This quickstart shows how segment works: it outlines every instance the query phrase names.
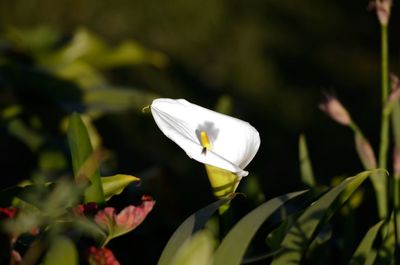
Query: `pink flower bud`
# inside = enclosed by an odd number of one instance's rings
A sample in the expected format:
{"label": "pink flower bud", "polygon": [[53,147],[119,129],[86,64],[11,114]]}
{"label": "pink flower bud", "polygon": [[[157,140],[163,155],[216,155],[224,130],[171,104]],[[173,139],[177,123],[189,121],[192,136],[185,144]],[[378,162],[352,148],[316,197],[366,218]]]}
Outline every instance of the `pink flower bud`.
{"label": "pink flower bud", "polygon": [[392,0],[372,0],[369,5],[369,9],[375,9],[377,14],[378,18],[379,21],[382,26],[387,26],[389,21],[390,15],[391,10]]}
{"label": "pink flower bud", "polygon": [[334,120],[339,123],[343,125],[348,126],[352,123],[352,120],[349,114],[342,104],[337,100],[337,98],[331,95],[326,95],[326,101],[323,103],[319,105],[320,109],[326,113]]}
{"label": "pink flower bud", "polygon": [[111,250],[110,250],[106,248],[97,248],[93,246],[89,248],[88,253],[88,260],[90,265],[120,265],[120,264],[114,256]]}
{"label": "pink flower bud", "polygon": [[377,167],[377,165],[375,155],[373,150],[369,142],[364,138],[362,134],[358,133],[355,134],[356,149],[360,159],[365,169],[373,169]]}

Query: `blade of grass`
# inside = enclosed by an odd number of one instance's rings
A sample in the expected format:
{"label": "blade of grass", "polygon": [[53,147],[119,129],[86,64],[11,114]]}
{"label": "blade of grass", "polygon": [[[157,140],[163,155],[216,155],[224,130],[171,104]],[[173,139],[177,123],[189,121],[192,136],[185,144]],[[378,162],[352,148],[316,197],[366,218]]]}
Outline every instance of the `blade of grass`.
{"label": "blade of grass", "polygon": [[241,264],[244,255],[249,244],[259,228],[270,215],[272,214],[287,201],[304,193],[306,191],[301,191],[283,195],[272,199],[258,207],[244,217],[230,230],[217,249],[214,256],[213,265],[219,265],[228,264],[233,265],[237,265]]}
{"label": "blade of grass", "polygon": [[349,265],[373,264],[374,261],[376,257],[377,253],[376,251],[372,249],[373,245],[374,240],[375,241],[376,237],[384,222],[385,221],[381,221],[368,230],[364,237],[358,246],[349,263]]}
{"label": "blade of grass", "polygon": [[[317,229],[320,225],[322,220],[328,221],[326,217],[328,211],[332,210],[331,206],[342,193],[345,190],[347,199],[363,182],[372,172],[366,171],[353,177],[347,178],[340,184],[333,188],[316,201],[310,205],[294,224],[285,237],[282,243],[283,251],[274,258],[272,265],[279,265],[300,264],[302,258],[312,241],[314,236],[318,233]],[[343,204],[344,202],[343,197],[341,199]],[[330,217],[334,214],[330,213]]]}
{"label": "blade of grass", "polygon": [[308,152],[306,141],[304,134],[301,134],[299,140],[299,156],[300,170],[302,182],[308,186],[309,187],[314,187],[315,185],[315,180],[310,158]]}
{"label": "blade of grass", "polygon": [[394,215],[393,212],[390,218],[387,223],[385,223],[383,228],[381,229],[382,233],[383,240],[379,249],[376,257],[376,261],[373,263],[378,265],[385,264],[399,264],[399,260],[396,261],[395,256],[395,237],[396,237],[394,229],[395,229],[394,222]]}

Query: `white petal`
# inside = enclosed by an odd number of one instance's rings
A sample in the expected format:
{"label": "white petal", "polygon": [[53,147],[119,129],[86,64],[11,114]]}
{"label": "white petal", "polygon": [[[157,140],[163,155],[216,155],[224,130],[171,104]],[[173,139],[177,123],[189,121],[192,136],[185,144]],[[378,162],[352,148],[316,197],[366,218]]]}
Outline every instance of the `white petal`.
{"label": "white petal", "polygon": [[[151,112],[158,126],[165,135],[176,143],[192,158],[200,162],[222,168],[238,174],[240,176],[244,176],[249,173],[243,170],[253,158],[258,150],[260,143],[260,139],[257,130],[248,123],[243,121],[199,106],[182,99],[177,100],[162,98],[154,100],[151,106]],[[212,148],[202,155],[203,148],[199,139],[199,133],[205,130],[211,142]]]}

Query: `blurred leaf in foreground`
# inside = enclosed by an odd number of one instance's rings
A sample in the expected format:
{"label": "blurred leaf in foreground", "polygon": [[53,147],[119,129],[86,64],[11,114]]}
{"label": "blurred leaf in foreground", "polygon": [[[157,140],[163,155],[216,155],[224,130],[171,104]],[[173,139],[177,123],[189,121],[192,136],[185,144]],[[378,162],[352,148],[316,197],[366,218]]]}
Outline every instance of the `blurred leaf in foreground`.
{"label": "blurred leaf in foreground", "polygon": [[212,263],[213,252],[215,244],[215,240],[207,230],[203,230],[198,232],[186,241],[184,243],[178,250],[173,260],[170,264],[173,265],[211,265]]}
{"label": "blurred leaf in foreground", "polygon": [[157,264],[160,265],[172,265],[176,254],[179,249],[185,242],[190,241],[190,238],[197,232],[202,229],[211,216],[223,205],[229,202],[233,197],[221,199],[199,210],[187,218],[176,230],[172,236],[171,236],[162,253]]}
{"label": "blurred leaf in foreground", "polygon": [[[78,175],[82,167],[93,151],[92,147],[86,127],[83,122],[79,114],[75,113],[71,115],[69,120],[68,135],[68,139],[71,152],[74,174],[77,181],[80,181],[81,176]],[[100,176],[98,169],[96,169],[92,174],[86,177],[90,182],[88,187],[86,188],[84,196],[85,196],[85,202],[93,202],[102,203],[105,201]]]}
{"label": "blurred leaf in foreground", "polygon": [[78,253],[73,242],[69,239],[65,237],[60,236],[53,239],[49,250],[46,255],[44,259],[44,265],[79,265],[78,258]]}

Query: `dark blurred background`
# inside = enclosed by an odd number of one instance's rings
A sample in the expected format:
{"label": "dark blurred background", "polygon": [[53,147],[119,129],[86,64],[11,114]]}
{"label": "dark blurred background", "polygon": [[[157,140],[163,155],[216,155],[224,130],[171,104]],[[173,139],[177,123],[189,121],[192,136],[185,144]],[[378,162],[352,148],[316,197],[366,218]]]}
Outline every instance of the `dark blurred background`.
{"label": "dark blurred background", "polygon": [[[214,200],[202,165],[187,158],[184,152],[161,134],[148,112],[143,114],[141,109],[157,97],[182,98],[206,107],[219,110],[248,121],[259,130],[262,144],[258,154],[248,167],[251,175],[240,184],[241,191],[256,190],[238,210],[240,215],[267,198],[305,187],[299,176],[297,143],[300,134],[305,133],[318,184],[330,185],[335,176],[351,175],[363,169],[355,151],[352,131],[335,123],[318,109],[324,92],[336,95],[347,108],[376,151],[379,137],[380,95],[380,32],[375,12],[367,10],[368,1],[338,1],[316,0],[305,1],[275,0],[220,1],[180,0],[161,1],[127,0],[100,1],[0,0],[0,100],[1,108],[0,149],[1,187],[13,185],[22,180],[41,176],[50,179],[72,174],[65,132],[65,118],[75,110],[86,115],[87,123],[95,128],[92,134],[110,153],[102,168],[103,175],[122,173],[135,175],[143,179],[142,187],[131,187],[111,203],[117,206],[127,205],[144,192],[157,200],[156,208],[143,225],[134,232],[110,244],[122,264],[130,264],[137,258],[137,264],[154,264],[171,233],[189,214]],[[397,28],[390,27],[391,72],[398,73],[399,43]],[[392,26],[398,23],[396,6],[391,19]]]}

